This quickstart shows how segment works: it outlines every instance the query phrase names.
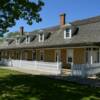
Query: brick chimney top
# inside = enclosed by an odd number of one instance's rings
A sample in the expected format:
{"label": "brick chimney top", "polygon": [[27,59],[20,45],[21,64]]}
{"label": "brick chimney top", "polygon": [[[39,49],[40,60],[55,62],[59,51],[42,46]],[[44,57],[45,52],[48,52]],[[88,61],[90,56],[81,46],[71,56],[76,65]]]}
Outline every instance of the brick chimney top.
{"label": "brick chimney top", "polygon": [[65,25],[66,21],[66,15],[67,14],[64,13],[60,14],[60,26],[63,27]]}
{"label": "brick chimney top", "polygon": [[20,34],[23,35],[24,35],[24,27],[22,25],[20,28]]}

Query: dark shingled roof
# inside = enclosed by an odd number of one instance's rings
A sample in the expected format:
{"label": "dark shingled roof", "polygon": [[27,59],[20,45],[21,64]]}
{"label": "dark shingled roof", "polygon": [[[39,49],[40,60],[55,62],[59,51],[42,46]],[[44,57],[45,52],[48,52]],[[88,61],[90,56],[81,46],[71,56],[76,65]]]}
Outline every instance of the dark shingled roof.
{"label": "dark shingled roof", "polygon": [[[4,49],[7,48],[5,49],[24,48],[37,48],[52,47],[61,47],[76,46],[83,46],[96,45],[94,46],[99,45],[100,41],[100,16],[96,16],[98,17],[94,17],[82,20],[76,21],[69,23],[71,24],[70,28],[72,29],[72,38],[68,39],[64,39],[64,29],[59,26],[61,25],[59,25],[52,27],[38,30],[36,30],[32,32],[30,32],[30,38],[33,34],[34,35],[36,36],[34,40],[28,44],[24,43],[24,44],[22,43],[18,45],[15,44],[15,42],[11,43],[11,45],[5,46],[6,45],[2,45],[1,44],[0,49]],[[40,30],[42,30],[42,31],[46,37],[50,32],[50,36],[46,39],[45,40],[44,42],[39,42],[38,39],[38,34]],[[66,23],[66,28],[69,27]]]}
{"label": "dark shingled roof", "polygon": [[77,20],[71,23],[71,24],[75,25],[79,25],[88,24],[95,23],[99,21],[100,21],[100,16],[96,16],[96,17],[89,18],[81,20]]}

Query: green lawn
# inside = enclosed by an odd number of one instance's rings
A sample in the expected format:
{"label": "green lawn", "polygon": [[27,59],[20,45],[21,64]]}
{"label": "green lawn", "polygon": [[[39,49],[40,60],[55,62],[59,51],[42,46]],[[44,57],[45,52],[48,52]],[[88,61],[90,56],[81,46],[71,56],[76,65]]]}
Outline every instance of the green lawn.
{"label": "green lawn", "polygon": [[56,80],[48,78],[45,76],[36,76],[24,74],[14,71],[0,69],[0,100],[100,100],[100,88],[91,88],[87,86],[78,85],[78,84],[69,83],[66,81]]}

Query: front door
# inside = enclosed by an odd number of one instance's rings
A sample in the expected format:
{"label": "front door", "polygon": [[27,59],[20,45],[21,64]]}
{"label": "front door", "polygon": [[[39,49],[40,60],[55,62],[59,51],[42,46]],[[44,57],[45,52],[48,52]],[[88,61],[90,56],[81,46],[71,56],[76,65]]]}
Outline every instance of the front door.
{"label": "front door", "polygon": [[67,51],[67,49],[65,48],[63,49],[61,49],[61,58],[62,66],[65,70],[67,67],[67,63],[66,65],[67,59],[66,61],[67,58],[66,57],[67,53],[66,55]]}

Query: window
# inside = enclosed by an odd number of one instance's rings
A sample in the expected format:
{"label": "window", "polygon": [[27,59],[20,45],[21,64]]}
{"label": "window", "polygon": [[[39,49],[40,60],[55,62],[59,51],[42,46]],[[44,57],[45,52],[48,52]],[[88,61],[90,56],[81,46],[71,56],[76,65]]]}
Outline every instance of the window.
{"label": "window", "polygon": [[72,57],[68,57],[68,63],[72,63]]}
{"label": "window", "polygon": [[44,42],[44,34],[39,34],[39,42]]}
{"label": "window", "polygon": [[9,45],[15,40],[11,40],[8,42],[8,46]]}
{"label": "window", "polygon": [[64,32],[64,39],[71,38],[72,35],[71,30],[72,29],[65,29]]}
{"label": "window", "polygon": [[34,39],[35,41],[36,35],[32,35],[33,36],[30,36],[29,40],[31,43]]}

